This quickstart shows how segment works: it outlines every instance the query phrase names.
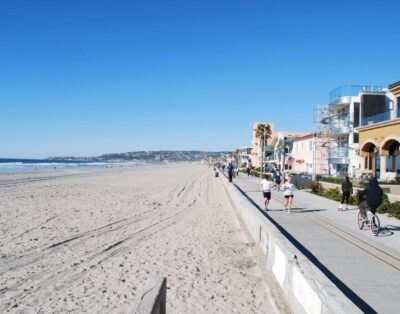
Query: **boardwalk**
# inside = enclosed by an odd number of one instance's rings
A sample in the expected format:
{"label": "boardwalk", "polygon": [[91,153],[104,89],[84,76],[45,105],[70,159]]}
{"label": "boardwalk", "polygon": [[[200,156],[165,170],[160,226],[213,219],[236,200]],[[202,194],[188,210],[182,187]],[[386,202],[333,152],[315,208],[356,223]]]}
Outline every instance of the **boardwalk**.
{"label": "boardwalk", "polygon": [[[353,206],[348,212],[337,212],[338,203],[303,191],[296,191],[294,201],[294,208],[291,214],[283,211],[283,196],[281,192],[273,191],[272,198],[266,218],[272,220],[295,244],[301,250],[355,303],[365,312],[391,313],[397,306],[400,287],[400,220],[380,215],[382,225],[384,229],[378,237],[373,237],[368,230],[358,230],[356,224],[357,209]],[[263,203],[259,185],[259,179],[242,175],[234,179],[234,184],[248,197],[251,202],[262,208]]]}

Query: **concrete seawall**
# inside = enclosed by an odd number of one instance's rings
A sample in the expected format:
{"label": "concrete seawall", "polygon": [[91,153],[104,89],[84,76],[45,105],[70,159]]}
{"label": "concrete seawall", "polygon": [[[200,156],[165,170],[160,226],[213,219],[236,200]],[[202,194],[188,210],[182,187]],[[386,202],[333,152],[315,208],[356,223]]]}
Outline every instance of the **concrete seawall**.
{"label": "concrete seawall", "polygon": [[300,251],[283,235],[281,231],[258,210],[233,184],[228,182],[225,177],[220,175],[221,180],[234,203],[239,216],[255,242],[260,248],[264,258],[261,266],[272,272],[276,280],[280,286],[287,301],[294,313],[362,313],[360,309],[354,304],[327,278],[323,272],[319,269]]}

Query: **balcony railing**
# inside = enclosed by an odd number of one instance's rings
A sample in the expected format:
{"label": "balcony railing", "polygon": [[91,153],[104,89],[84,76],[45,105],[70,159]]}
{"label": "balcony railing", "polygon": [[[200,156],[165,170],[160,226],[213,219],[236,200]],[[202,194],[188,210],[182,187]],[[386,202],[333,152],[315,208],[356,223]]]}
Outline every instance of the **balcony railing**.
{"label": "balcony railing", "polygon": [[349,133],[351,124],[350,116],[346,114],[339,117],[332,118],[329,123],[332,131],[334,133],[340,134],[343,133]]}
{"label": "balcony railing", "polygon": [[363,126],[367,125],[381,122],[385,121],[390,120],[390,112],[389,110],[369,117],[363,118],[362,117],[361,125]]}
{"label": "balcony railing", "polygon": [[382,92],[383,88],[380,86],[355,85],[350,85],[348,86],[342,86],[335,89],[330,92],[329,96],[329,100],[330,102],[338,98],[346,96],[358,96],[360,92],[370,92],[375,93]]}
{"label": "balcony railing", "polygon": [[264,148],[264,152],[267,153],[273,153],[274,151],[274,147],[271,145],[266,145]]}
{"label": "balcony railing", "polygon": [[331,148],[329,155],[329,158],[347,158],[349,155],[349,148],[347,147],[334,147],[336,148]]}

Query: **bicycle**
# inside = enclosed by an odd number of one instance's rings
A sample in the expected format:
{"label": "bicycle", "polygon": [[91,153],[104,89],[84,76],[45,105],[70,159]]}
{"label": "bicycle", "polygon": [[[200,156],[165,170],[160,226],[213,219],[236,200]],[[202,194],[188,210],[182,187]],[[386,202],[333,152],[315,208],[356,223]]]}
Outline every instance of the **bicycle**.
{"label": "bicycle", "polygon": [[376,209],[372,208],[369,210],[367,210],[367,219],[364,219],[360,210],[359,209],[357,220],[358,226],[361,231],[363,229],[365,224],[368,225],[371,232],[374,236],[378,235],[380,231],[380,222],[379,217],[375,214],[375,210]]}

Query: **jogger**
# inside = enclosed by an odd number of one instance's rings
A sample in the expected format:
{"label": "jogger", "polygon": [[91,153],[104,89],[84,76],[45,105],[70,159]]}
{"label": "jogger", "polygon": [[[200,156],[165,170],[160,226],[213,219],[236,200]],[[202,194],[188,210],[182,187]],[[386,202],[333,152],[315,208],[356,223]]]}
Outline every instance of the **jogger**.
{"label": "jogger", "polygon": [[291,182],[291,178],[290,175],[287,181],[283,186],[284,198],[285,196],[286,201],[284,205],[285,206],[285,210],[288,209],[288,213],[292,212],[291,211],[292,203],[293,200],[295,187],[294,186]]}

